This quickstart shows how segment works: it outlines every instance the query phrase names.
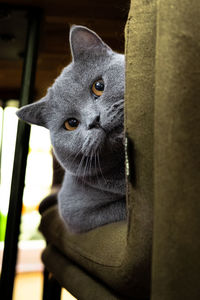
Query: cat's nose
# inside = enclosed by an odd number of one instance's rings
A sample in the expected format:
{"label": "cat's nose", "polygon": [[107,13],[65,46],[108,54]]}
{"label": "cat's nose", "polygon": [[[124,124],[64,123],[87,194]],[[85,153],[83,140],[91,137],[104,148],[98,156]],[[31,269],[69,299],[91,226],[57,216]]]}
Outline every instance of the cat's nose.
{"label": "cat's nose", "polygon": [[91,121],[88,126],[88,129],[97,128],[101,127],[100,126],[100,115],[96,115]]}

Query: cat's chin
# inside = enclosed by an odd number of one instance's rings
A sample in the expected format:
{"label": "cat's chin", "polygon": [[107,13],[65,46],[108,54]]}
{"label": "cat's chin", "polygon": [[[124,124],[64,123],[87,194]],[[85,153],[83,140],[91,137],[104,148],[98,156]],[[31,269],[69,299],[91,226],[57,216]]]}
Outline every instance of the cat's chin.
{"label": "cat's chin", "polygon": [[123,154],[124,148],[122,144],[118,144],[115,148],[114,151],[111,151],[111,147],[107,148],[106,147],[99,152],[92,156],[87,156],[81,157],[83,158],[73,166],[68,164],[68,166],[64,169],[73,176],[82,181],[89,181],[94,180],[96,181],[103,177],[114,168],[118,166],[120,167],[123,162]]}

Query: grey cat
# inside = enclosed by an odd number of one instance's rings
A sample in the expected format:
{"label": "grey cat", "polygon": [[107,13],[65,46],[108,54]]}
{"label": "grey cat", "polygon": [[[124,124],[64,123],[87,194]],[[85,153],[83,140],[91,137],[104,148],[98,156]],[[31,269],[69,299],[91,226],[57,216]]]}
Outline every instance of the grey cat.
{"label": "grey cat", "polygon": [[83,26],[74,26],[70,29],[70,42],[72,57],[72,62],[66,67],[48,90],[47,95],[38,102],[22,107],[17,113],[18,117],[27,122],[49,128],[52,143],[56,157],[65,170],[65,175],[62,186],[58,194],[58,205],[60,214],[67,226],[69,231],[76,233],[84,232],[105,224],[126,219],[125,188],[124,128],[123,124],[124,112],[124,73],[125,66],[124,55],[115,52],[94,32]]}

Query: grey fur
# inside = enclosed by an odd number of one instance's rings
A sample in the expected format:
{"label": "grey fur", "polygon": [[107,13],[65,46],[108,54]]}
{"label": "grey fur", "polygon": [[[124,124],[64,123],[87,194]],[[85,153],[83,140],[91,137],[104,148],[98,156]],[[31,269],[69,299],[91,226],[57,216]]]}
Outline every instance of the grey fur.
{"label": "grey fur", "polygon": [[[123,122],[124,106],[124,56],[113,51],[92,31],[82,26],[72,26],[70,33],[70,43],[72,55],[72,62],[64,68],[60,75],[49,89],[46,96],[36,103],[21,108],[17,113],[18,117],[29,123],[40,125],[49,129],[52,143],[56,157],[66,171],[61,189],[58,195],[59,211],[68,228],[72,232],[84,232],[105,224],[126,219],[125,193],[124,140]],[[96,100],[91,92],[92,83],[99,78],[104,78],[105,88],[103,95]],[[67,131],[63,126],[64,122],[71,117],[77,118],[81,122],[75,131]],[[97,126],[91,126],[99,115],[100,121]]]}

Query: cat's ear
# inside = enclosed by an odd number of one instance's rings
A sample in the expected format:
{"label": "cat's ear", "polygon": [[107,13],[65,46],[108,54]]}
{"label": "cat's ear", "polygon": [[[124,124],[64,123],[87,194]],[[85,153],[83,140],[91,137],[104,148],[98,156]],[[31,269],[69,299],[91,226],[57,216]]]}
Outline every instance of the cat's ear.
{"label": "cat's ear", "polygon": [[47,104],[45,98],[45,97],[38,101],[39,102],[34,103],[24,106],[17,111],[16,113],[19,118],[28,123],[37,125],[42,126],[47,128],[46,116],[47,114]]}
{"label": "cat's ear", "polygon": [[70,30],[70,41],[71,51],[74,61],[75,61],[83,56],[84,54],[93,53],[97,55],[100,54],[104,54],[107,52],[112,52],[111,48],[106,44],[105,44],[99,36],[94,32],[86,27],[82,26],[73,25]]}

